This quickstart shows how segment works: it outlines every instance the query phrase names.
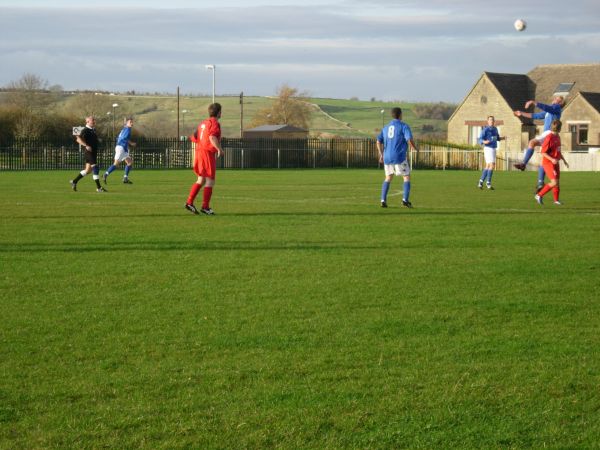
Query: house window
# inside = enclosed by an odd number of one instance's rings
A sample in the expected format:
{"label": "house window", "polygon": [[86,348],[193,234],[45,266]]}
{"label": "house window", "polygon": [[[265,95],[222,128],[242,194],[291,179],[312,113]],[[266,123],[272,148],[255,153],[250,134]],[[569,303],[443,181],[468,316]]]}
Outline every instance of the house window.
{"label": "house window", "polygon": [[569,131],[574,134],[577,144],[588,144],[588,124],[571,124]]}
{"label": "house window", "polygon": [[564,82],[560,84],[555,88],[554,92],[554,96],[561,96],[565,97],[569,94],[575,83],[573,82]]}
{"label": "house window", "polygon": [[468,138],[468,143],[473,146],[478,146],[479,144],[478,139],[479,141],[480,133],[481,135],[482,126],[474,125],[470,125],[468,128],[469,135]]}

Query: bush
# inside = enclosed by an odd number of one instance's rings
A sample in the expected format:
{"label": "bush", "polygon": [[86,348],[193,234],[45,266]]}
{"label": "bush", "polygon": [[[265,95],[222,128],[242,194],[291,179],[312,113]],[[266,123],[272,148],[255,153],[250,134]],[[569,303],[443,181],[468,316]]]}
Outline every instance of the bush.
{"label": "bush", "polygon": [[417,117],[423,119],[427,119],[448,120],[449,118],[456,109],[457,105],[440,102],[441,103],[420,103],[415,105],[413,111]]}

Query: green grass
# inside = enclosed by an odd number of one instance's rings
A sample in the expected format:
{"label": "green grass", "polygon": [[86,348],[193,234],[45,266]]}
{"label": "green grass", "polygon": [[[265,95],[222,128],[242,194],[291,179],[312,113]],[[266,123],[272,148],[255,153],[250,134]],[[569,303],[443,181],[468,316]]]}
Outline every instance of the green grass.
{"label": "green grass", "polygon": [[412,210],[399,208],[401,180],[394,180],[387,211],[377,205],[382,176],[381,170],[219,171],[212,204],[216,217],[193,216],[182,208],[194,178],[191,171],[132,171],[132,186],[119,184],[120,171],[113,174],[106,194],[95,194],[91,178],[83,179],[76,194],[68,188],[72,172],[0,172],[0,448],[165,448],[592,448],[600,442],[600,240],[600,205],[596,173],[563,173],[563,207],[535,205],[532,192],[533,173],[495,173],[496,192],[476,190],[477,172],[416,171],[413,175]]}
{"label": "green grass", "polygon": [[[375,137],[382,128],[382,118],[384,123],[388,123],[391,118],[390,111],[392,107],[399,106],[403,109],[403,120],[409,124],[414,134],[419,137],[423,125],[429,125],[433,127],[433,131],[446,133],[448,123],[444,120],[417,118],[413,111],[415,104],[404,102],[385,102],[377,101],[371,102],[354,100],[314,98],[310,100],[320,107],[323,112],[340,121],[342,125],[348,125],[340,129],[339,125],[329,132],[342,136]],[[319,127],[323,131],[327,131],[327,123]],[[380,110],[384,110],[383,118]]]}

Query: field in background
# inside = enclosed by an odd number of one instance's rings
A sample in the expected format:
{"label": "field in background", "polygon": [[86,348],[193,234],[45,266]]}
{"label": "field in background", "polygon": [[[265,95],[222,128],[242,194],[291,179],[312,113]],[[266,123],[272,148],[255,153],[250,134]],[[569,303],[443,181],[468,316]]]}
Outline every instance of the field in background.
{"label": "field in background", "polygon": [[[403,121],[407,122],[416,136],[421,135],[423,126],[432,126],[431,132],[446,133],[448,123],[444,120],[426,119],[418,118],[414,113],[415,103],[399,102],[371,102],[356,100],[314,98],[310,100],[317,105],[326,114],[338,119],[351,131],[334,129],[330,132],[343,136],[352,136],[375,137],[382,127],[382,123],[387,124],[390,120],[390,108],[400,106],[403,110]],[[380,113],[383,108],[384,114]]]}
{"label": "field in background", "polygon": [[[404,120],[410,124],[415,134],[419,135],[424,124],[431,126],[435,132],[446,132],[446,120],[417,119],[412,112],[413,103],[403,103],[334,99],[311,98],[307,100],[314,104],[310,131],[313,136],[324,134],[326,136],[335,135],[345,137],[373,137],[381,127],[382,119],[381,109],[385,109],[385,123],[389,121],[389,110],[395,106],[401,106],[404,111]],[[138,96],[116,95],[110,97],[110,101],[120,105],[115,114],[121,118],[125,115],[133,114],[137,119],[136,126],[149,129],[168,123],[172,129],[172,134],[176,135],[177,105],[176,96]],[[198,124],[207,115],[206,110],[212,99],[208,97],[198,97],[180,96],[180,111],[187,110],[186,116],[180,115],[180,131],[182,135],[190,135]],[[217,97],[217,99],[223,106],[222,126],[225,137],[240,137],[240,111],[239,96]],[[249,96],[244,98],[244,128],[248,128],[254,114],[259,110],[269,105],[271,99],[267,97],[257,97]],[[54,107],[60,111],[71,111],[73,102],[77,102],[76,95],[67,95]],[[103,112],[98,114],[99,121],[103,121],[110,126],[113,117]]]}
{"label": "field in background", "polygon": [[595,447],[600,440],[600,334],[600,219],[596,173],[563,173],[563,207],[535,205],[532,191],[533,173],[496,173],[494,192],[475,189],[479,173],[462,171],[414,171],[411,210],[399,208],[401,180],[393,180],[387,211],[377,205],[383,173],[378,170],[343,170],[220,171],[214,193],[215,217],[193,216],[182,208],[193,178],[191,171],[132,171],[133,186],[118,183],[123,171],[112,173],[106,194],[95,194],[90,177],[80,181],[78,193],[70,192],[68,181],[76,172],[5,172],[0,175],[0,344],[0,448],[449,448]]}

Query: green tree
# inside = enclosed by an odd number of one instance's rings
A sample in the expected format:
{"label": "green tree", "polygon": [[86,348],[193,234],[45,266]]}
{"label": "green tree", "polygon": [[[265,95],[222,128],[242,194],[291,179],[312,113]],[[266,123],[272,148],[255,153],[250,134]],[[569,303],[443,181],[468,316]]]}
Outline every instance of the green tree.
{"label": "green tree", "polygon": [[423,119],[428,119],[447,120],[451,116],[458,105],[440,102],[438,103],[419,103],[414,106],[414,112],[417,117]]}

